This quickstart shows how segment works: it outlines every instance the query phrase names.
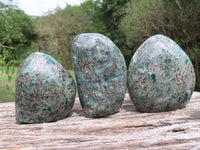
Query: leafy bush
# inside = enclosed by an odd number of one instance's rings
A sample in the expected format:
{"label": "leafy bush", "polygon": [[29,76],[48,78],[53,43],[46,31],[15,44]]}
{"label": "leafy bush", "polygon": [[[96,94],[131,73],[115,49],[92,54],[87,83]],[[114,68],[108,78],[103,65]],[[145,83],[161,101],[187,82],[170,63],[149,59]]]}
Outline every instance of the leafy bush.
{"label": "leafy bush", "polygon": [[16,65],[16,59],[20,60],[19,59],[24,52],[30,46],[32,42],[36,37],[36,33],[34,31],[34,24],[33,20],[21,10],[16,7],[11,5],[5,4],[1,2],[0,13],[0,65],[7,65],[8,68],[11,65]]}
{"label": "leafy bush", "polygon": [[55,10],[55,12],[50,14],[46,16],[44,16],[39,19],[39,23],[37,25],[37,31],[39,35],[38,44],[37,46],[39,51],[45,51],[46,53],[50,53],[55,55],[61,59],[63,66],[69,69],[72,67],[71,56],[70,49],[73,38],[77,35],[84,32],[88,31],[91,26],[92,21],[90,16],[85,12],[77,6],[69,6],[69,5],[64,9],[59,9]]}
{"label": "leafy bush", "polygon": [[196,79],[196,90],[200,90],[200,71],[199,73],[200,67],[200,28],[200,0],[189,1],[185,0],[148,0],[150,1],[142,0],[135,0],[128,4],[128,8],[126,10],[127,15],[123,18],[120,24],[120,28],[126,37],[126,44],[131,48],[135,50],[137,49],[139,45],[143,43],[145,39],[152,36],[156,34],[162,34],[167,36],[171,38],[177,42],[189,56],[193,63],[195,69],[197,81]]}

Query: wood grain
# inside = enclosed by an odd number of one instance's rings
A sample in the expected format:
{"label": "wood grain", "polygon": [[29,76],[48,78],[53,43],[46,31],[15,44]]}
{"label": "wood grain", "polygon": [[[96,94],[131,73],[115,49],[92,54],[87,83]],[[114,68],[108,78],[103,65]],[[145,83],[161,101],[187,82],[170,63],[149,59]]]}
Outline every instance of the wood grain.
{"label": "wood grain", "polygon": [[156,113],[141,113],[137,112],[128,95],[126,94],[124,103],[119,112],[106,118],[92,119],[84,117],[80,105],[79,101],[77,98],[73,109],[68,117],[62,120],[56,122],[39,124],[17,124],[15,120],[15,112],[14,103],[0,103],[0,149],[14,149],[18,150],[23,149],[73,149],[75,150],[82,149],[153,149],[157,150],[164,149],[181,149],[179,150],[190,149],[196,150],[200,149],[200,93],[194,92],[192,98],[186,108],[168,112]]}

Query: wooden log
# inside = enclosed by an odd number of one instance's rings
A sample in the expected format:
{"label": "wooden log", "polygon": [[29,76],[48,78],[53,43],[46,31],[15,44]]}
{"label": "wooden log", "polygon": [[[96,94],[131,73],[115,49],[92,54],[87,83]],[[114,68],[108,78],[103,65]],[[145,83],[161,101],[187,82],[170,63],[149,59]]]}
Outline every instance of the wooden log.
{"label": "wooden log", "polygon": [[94,119],[84,117],[80,105],[78,98],[77,98],[73,109],[68,117],[62,120],[56,122],[39,124],[17,124],[15,120],[15,112],[14,103],[0,103],[0,149],[51,149],[75,149],[73,150],[83,149],[154,149],[158,150],[163,149],[178,149],[182,150],[187,149],[193,149],[195,150],[200,149],[200,93],[194,92],[190,101],[186,108],[168,112],[156,113],[141,113],[137,112],[128,95],[126,94],[124,103],[119,112],[106,118]]}

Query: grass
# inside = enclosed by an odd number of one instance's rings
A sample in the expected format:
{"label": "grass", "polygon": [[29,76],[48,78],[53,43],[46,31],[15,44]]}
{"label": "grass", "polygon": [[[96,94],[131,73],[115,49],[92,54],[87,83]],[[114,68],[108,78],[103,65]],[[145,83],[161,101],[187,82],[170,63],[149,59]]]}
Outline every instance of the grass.
{"label": "grass", "polygon": [[[14,102],[15,100],[15,84],[17,72],[18,68],[17,67],[13,68],[10,69],[13,69],[13,73],[11,75],[11,79],[8,78],[10,78],[6,73],[6,67],[0,67],[0,103],[5,102]],[[75,81],[75,75],[73,70],[69,70],[69,72]],[[78,96],[77,93],[76,96]]]}
{"label": "grass", "polygon": [[0,103],[3,102],[12,102],[14,101],[15,93],[15,81],[18,68],[13,68],[13,73],[11,73],[11,79],[6,73],[6,67],[1,67],[0,70]]}

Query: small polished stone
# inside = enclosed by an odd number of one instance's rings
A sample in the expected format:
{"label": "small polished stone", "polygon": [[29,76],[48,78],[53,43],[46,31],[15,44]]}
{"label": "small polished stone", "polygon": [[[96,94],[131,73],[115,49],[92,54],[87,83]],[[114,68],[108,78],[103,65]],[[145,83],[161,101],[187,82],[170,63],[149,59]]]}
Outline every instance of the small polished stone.
{"label": "small polished stone", "polygon": [[50,56],[42,53],[36,52],[28,56],[20,66],[17,74],[16,83],[15,107],[16,109],[16,120],[20,123],[40,123],[56,121],[62,119],[66,117],[73,106],[75,98],[76,92],[75,82],[71,76],[65,68],[54,59]]}
{"label": "small polished stone", "polygon": [[128,90],[131,98],[134,104],[138,111],[145,112],[154,112],[169,111],[184,108],[189,101],[193,92],[195,85],[195,75],[193,66],[189,58],[186,54],[174,41],[167,37],[163,35],[155,35],[148,39],[139,47],[134,55],[131,60],[128,71]]}
{"label": "small polished stone", "polygon": [[79,96],[82,108],[86,117],[91,117],[95,118],[100,117],[104,117],[108,116],[117,112],[122,104],[124,97],[126,89],[127,79],[127,71],[126,64],[124,58],[122,54],[118,48],[110,39],[103,35],[95,33],[88,33],[84,34],[81,34],[75,37],[73,41],[71,49],[71,53],[72,57],[74,70],[75,72]]}

